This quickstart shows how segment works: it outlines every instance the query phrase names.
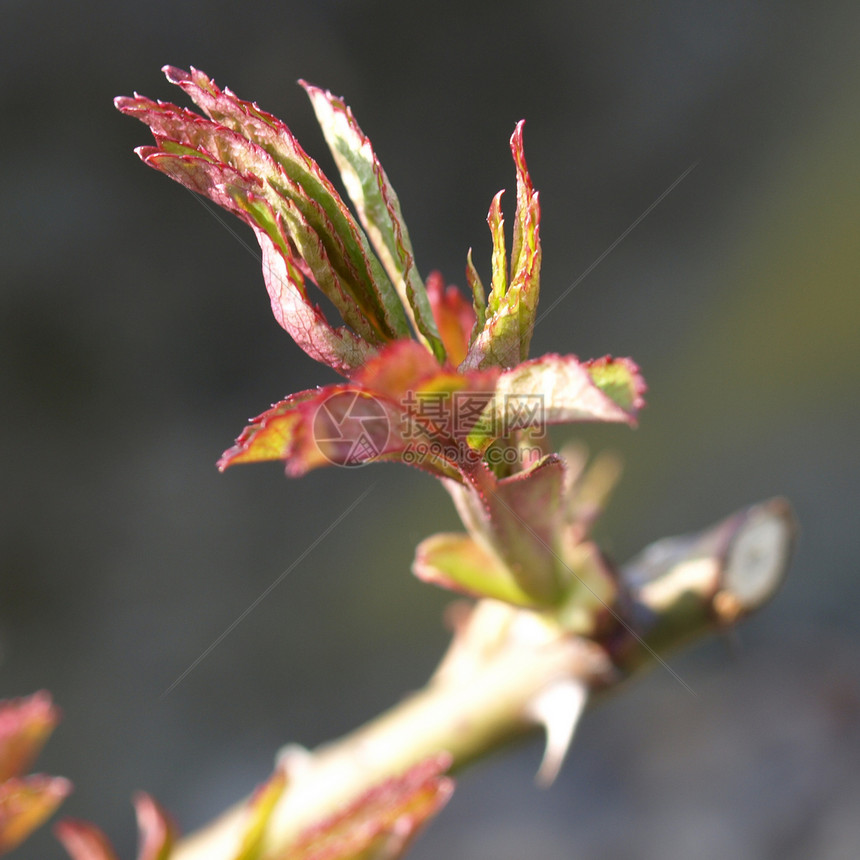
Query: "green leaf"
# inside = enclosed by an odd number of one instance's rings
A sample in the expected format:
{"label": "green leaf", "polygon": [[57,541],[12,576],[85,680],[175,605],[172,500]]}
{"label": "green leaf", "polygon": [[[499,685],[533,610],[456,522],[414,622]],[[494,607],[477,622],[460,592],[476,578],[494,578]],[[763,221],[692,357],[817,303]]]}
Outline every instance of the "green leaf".
{"label": "green leaf", "polygon": [[382,326],[378,310],[368,298],[367,294],[362,294],[351,287],[356,276],[354,270],[344,274],[341,263],[346,259],[342,254],[342,247],[336,242],[326,241],[326,236],[331,236],[331,226],[321,208],[313,201],[309,201],[303,206],[288,198],[267,194],[267,199],[263,199],[238,189],[231,191],[238,207],[249,214],[252,225],[261,228],[276,242],[280,232],[272,226],[274,218],[289,238],[291,246],[295,248],[297,257],[303,260],[313,280],[324,294],[335,304],[344,321],[369,343],[379,345],[391,339],[391,333]]}
{"label": "green leaf", "polygon": [[472,341],[468,354],[461,366],[468,369],[493,367],[508,368],[516,366],[520,361],[520,321],[515,309],[503,301],[497,312],[487,314],[484,326]]}
{"label": "green leaf", "polygon": [[[350,262],[324,211],[287,177],[264,151],[256,150],[241,136],[187,112],[182,115],[191,119],[171,130],[164,121],[166,105],[153,115],[139,105],[122,107],[126,113],[132,113],[157,128],[166,128],[170,133],[183,134],[200,148],[177,143],[156,133],[157,147],[141,147],[137,151],[144,162],[237,215],[252,226],[265,230],[277,242],[278,235],[271,212],[278,213],[291,233],[290,237],[300,254],[306,254],[309,271],[320,288],[334,303],[344,320],[371,343],[381,344],[396,335],[388,330],[370,291]],[[221,149],[226,161],[208,155],[206,146]]]}
{"label": "green leaf", "polygon": [[501,210],[501,199],[504,192],[500,190],[492,200],[490,209],[487,218],[493,241],[493,246],[491,263],[492,273],[491,291],[488,301],[488,310],[491,315],[498,313],[507,292],[507,264],[504,229],[504,222]]}
{"label": "green leaf", "polygon": [[596,544],[590,541],[578,541],[563,548],[564,569],[566,574],[566,588],[565,595],[557,613],[558,620],[566,630],[577,635],[594,636],[603,628],[615,621],[611,608],[616,605],[618,597],[617,579],[614,571]]}
{"label": "green leaf", "polygon": [[485,288],[475,267],[472,258],[472,249],[470,248],[467,255],[466,278],[473,295],[473,308],[475,313],[476,321],[470,339],[470,346],[473,343],[479,332],[483,330],[486,320],[486,307],[487,301]]}
{"label": "green leaf", "polygon": [[261,857],[264,841],[270,818],[274,809],[287,787],[287,777],[284,771],[280,769],[275,771],[271,778],[257,789],[248,806],[249,820],[243,833],[240,848],[232,860],[257,860]]}
{"label": "green leaf", "polygon": [[522,471],[499,480],[487,466],[473,470],[469,484],[445,484],[470,535],[435,535],[420,545],[413,570],[421,578],[458,591],[488,596],[520,606],[549,609],[573,632],[590,635],[607,619],[617,597],[616,576],[596,545],[586,539],[617,474],[618,464],[610,459],[599,459],[587,469],[585,452],[568,450],[566,458],[550,453]]}
{"label": "green leaf", "polygon": [[412,569],[414,574],[421,580],[478,598],[491,598],[518,606],[531,608],[540,605],[533,597],[522,589],[508,568],[497,555],[467,535],[454,533],[444,533],[431,536],[418,545]]}
{"label": "green leaf", "polygon": [[424,285],[414,264],[414,254],[398,198],[369,141],[358,125],[350,109],[341,99],[304,81],[299,81],[309,95],[318,120],[349,195],[377,253],[386,269],[419,336],[430,348],[440,363],[445,360],[445,350],[432,313]]}
{"label": "green leaf", "polygon": [[508,302],[517,312],[519,323],[520,360],[525,360],[528,356],[538,303],[541,256],[539,233],[540,212],[538,193],[534,190],[525,160],[522,136],[524,121],[519,121],[511,138],[511,149],[517,172],[517,207],[514,225],[511,258],[511,283],[508,293]]}
{"label": "green leaf", "polygon": [[588,361],[585,366],[594,384],[614,403],[630,417],[629,423],[635,423],[635,416],[644,404],[644,397],[647,387],[637,364],[629,358],[612,358],[606,355],[605,357]]}
{"label": "green leaf", "polygon": [[219,470],[223,471],[228,467],[236,464],[285,459],[293,443],[296,429],[302,417],[298,408],[301,403],[311,400],[319,396],[319,390],[308,390],[291,395],[254,419],[238,438],[235,444],[222,455],[217,464]]}

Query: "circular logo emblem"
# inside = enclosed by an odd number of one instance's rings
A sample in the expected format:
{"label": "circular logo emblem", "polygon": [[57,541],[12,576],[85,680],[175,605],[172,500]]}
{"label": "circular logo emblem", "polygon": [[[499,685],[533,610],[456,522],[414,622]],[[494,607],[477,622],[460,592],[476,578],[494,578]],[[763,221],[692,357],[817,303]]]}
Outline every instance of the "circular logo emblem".
{"label": "circular logo emblem", "polygon": [[389,439],[390,427],[388,417],[384,408],[374,397],[360,390],[344,389],[329,395],[318,407],[313,420],[313,437],[320,454],[332,464],[347,467],[356,467],[372,462],[385,451]]}

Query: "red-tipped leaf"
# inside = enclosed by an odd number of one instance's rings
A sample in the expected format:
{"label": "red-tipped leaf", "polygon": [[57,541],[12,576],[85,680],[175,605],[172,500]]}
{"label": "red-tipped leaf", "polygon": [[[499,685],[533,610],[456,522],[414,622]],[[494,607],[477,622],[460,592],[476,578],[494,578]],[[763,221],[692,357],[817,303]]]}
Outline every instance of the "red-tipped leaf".
{"label": "red-tipped leaf", "polygon": [[288,474],[297,476],[324,465],[353,465],[381,461],[399,461],[422,468],[439,476],[460,479],[461,473],[473,467],[477,457],[464,441],[492,396],[498,371],[494,369],[463,374],[438,365],[434,357],[418,342],[405,340],[388,345],[354,373],[351,383],[331,386],[291,396],[254,420],[219,462],[220,469],[237,463],[276,459],[284,460]]}
{"label": "red-tipped leaf", "polygon": [[176,837],[176,827],[172,819],[160,805],[148,794],[141,792],[134,797],[134,803],[139,833],[139,839],[138,860],[168,860]]}
{"label": "red-tipped leaf", "polygon": [[0,702],[0,782],[23,773],[29,768],[59,721],[59,712],[52,702],[50,694],[45,691],[40,691],[28,697]]}
{"label": "red-tipped leaf", "polygon": [[71,784],[63,778],[37,775],[22,777],[13,777],[0,784],[0,853],[5,853],[15,848],[52,815],[71,790]]}
{"label": "red-tipped leaf", "polygon": [[96,826],[87,822],[71,819],[65,819],[57,824],[54,828],[55,834],[73,860],[117,860],[116,855],[109,841],[103,832]]}
{"label": "red-tipped leaf", "polygon": [[435,271],[429,274],[426,281],[427,294],[450,364],[458,366],[466,356],[476,320],[476,313],[472,304],[466,300],[455,285],[446,286],[442,274]]}

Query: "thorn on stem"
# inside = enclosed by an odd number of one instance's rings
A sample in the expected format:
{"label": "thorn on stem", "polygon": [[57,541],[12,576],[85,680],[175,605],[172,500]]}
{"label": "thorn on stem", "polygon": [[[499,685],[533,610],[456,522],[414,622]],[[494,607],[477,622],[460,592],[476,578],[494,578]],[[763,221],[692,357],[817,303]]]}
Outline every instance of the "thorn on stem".
{"label": "thorn on stem", "polygon": [[533,700],[528,710],[528,716],[546,729],[546,742],[544,755],[535,779],[538,785],[545,788],[550,787],[557,777],[571,744],[576,726],[587,702],[588,688],[581,680],[565,679],[547,688]]}

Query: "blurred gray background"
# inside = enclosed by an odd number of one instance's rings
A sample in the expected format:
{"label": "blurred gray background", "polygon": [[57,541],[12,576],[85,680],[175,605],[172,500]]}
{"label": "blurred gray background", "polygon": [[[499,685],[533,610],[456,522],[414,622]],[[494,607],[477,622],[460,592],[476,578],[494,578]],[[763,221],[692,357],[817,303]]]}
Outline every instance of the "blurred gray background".
{"label": "blurred gray background", "polygon": [[[374,144],[400,196],[423,273],[437,267],[460,286],[468,246],[486,275],[491,245],[484,218],[494,192],[515,187],[507,137],[524,116],[527,158],[543,204],[543,303],[557,299],[692,163],[698,166],[538,325],[532,350],[635,356],[651,386],[640,429],[588,428],[588,444],[622,451],[627,473],[600,533],[620,561],[659,536],[697,529],[750,502],[783,493],[795,504],[803,531],[787,584],[774,603],[741,629],[737,648],[712,640],[672,659],[672,666],[699,695],[692,699],[666,671],[656,671],[586,717],[560,781],[547,793],[532,786],[540,744],[530,743],[463,775],[453,801],[414,850],[415,860],[561,860],[565,858],[850,858],[860,854],[860,652],[858,567],[860,222],[860,8],[853,2],[450,3],[332,2],[49,3],[2,0],[0,34],[2,269],[0,277],[0,481],[0,693],[13,696],[48,687],[65,715],[38,766],[71,777],[77,787],[62,812],[99,822],[127,858],[136,840],[129,797],[138,788],[154,793],[190,831],[266,777],[277,746],[290,740],[312,746],[349,729],[423,683],[447,641],[439,616],[449,596],[413,581],[408,568],[416,541],[457,524],[446,496],[431,478],[399,466],[324,470],[291,482],[274,463],[217,474],[213,463],[251,417],[288,392],[330,381],[332,374],[300,353],[271,317],[258,263],[190,194],[139,163],[131,148],[150,142],[147,129],[113,111],[112,97],[132,93],[183,100],[158,72],[163,63],[193,65],[283,118],[327,170],[331,162],[297,77],[344,94]],[[174,690],[162,695],[371,483],[374,489]],[[13,856],[59,858],[62,850],[45,831]]]}

